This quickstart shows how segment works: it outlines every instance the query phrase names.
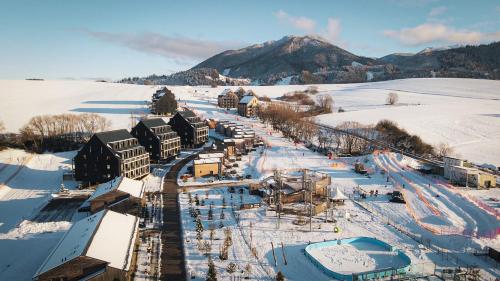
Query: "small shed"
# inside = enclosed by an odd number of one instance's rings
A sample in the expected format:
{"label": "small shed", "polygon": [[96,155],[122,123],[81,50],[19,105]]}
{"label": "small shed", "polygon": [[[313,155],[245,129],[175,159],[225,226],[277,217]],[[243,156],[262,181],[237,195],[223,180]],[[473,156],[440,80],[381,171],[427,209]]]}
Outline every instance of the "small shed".
{"label": "small shed", "polygon": [[141,181],[131,179],[124,177],[118,177],[110,181],[99,185],[98,185],[95,191],[87,201],[82,206],[81,210],[87,210],[94,214],[104,209],[108,209],[122,213],[128,213],[134,215],[139,215],[143,201],[144,187],[144,183]]}

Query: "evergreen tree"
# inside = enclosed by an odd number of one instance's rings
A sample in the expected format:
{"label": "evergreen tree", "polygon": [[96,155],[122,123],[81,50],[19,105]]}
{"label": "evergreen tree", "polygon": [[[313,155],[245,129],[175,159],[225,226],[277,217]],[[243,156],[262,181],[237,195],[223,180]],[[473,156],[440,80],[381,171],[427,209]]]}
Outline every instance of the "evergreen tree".
{"label": "evergreen tree", "polygon": [[196,230],[197,234],[196,236],[197,240],[201,240],[203,236],[202,235],[204,229],[203,225],[199,216],[198,216],[196,220]]}
{"label": "evergreen tree", "polygon": [[206,278],[206,281],[217,281],[217,272],[215,268],[215,266],[211,257],[212,256],[209,256],[208,261],[208,270]]}
{"label": "evergreen tree", "polygon": [[212,203],[209,208],[208,215],[208,220],[213,220],[213,214]]}
{"label": "evergreen tree", "polygon": [[279,271],[276,276],[276,281],[285,281],[285,278],[282,272],[280,271]]}
{"label": "evergreen tree", "polygon": [[155,104],[155,112],[158,114],[172,114],[176,112],[177,108],[177,102],[175,98],[175,96],[169,89],[165,88],[163,90],[164,94],[165,93]]}

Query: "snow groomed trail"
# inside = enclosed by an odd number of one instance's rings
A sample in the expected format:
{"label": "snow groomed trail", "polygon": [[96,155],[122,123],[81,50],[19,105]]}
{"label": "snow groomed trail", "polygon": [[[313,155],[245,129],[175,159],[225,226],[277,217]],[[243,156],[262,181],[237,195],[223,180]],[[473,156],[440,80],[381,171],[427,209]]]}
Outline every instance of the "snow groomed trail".
{"label": "snow groomed trail", "polygon": [[389,176],[394,182],[396,186],[403,187],[403,191],[405,196],[407,209],[410,214],[420,226],[435,234],[442,235],[461,235],[471,237],[484,238],[488,238],[492,239],[496,237],[500,224],[497,217],[491,214],[486,210],[479,207],[471,201],[456,191],[436,182],[432,179],[421,175],[413,169],[409,168],[391,153],[380,153],[374,157],[375,161],[379,167],[387,171]]}

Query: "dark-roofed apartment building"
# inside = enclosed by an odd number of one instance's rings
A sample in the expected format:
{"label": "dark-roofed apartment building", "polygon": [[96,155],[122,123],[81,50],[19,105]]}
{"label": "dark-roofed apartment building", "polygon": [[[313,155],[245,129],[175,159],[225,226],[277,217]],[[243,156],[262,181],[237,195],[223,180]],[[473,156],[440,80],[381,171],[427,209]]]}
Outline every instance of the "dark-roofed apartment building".
{"label": "dark-roofed apartment building", "polygon": [[149,155],[145,148],[139,144],[139,141],[135,138],[126,130],[122,129],[94,134],[90,140],[85,145],[77,154],[73,160],[74,162],[75,179],[81,181],[92,184],[106,182],[119,176],[124,176],[133,179],[138,179],[146,176],[149,172]]}
{"label": "dark-roofed apartment building", "polygon": [[208,138],[208,126],[197,116],[192,111],[188,110],[179,111],[170,119],[169,124],[173,130],[177,132],[177,133],[181,139],[181,143],[183,147],[198,147],[202,145],[207,142]]}
{"label": "dark-roofed apartment building", "polygon": [[174,158],[180,153],[180,138],[162,118],[155,118],[153,119],[148,119],[142,120],[132,129],[131,134],[138,139],[140,144],[148,151],[151,159],[157,161],[166,160]]}

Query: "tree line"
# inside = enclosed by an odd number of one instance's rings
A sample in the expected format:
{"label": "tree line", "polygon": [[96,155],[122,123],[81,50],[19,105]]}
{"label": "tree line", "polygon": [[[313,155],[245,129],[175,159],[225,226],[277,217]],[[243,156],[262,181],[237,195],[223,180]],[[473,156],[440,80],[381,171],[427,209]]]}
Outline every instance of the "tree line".
{"label": "tree line", "polygon": [[99,132],[104,131],[109,129],[111,123],[106,118],[94,113],[86,113],[82,114],[67,114],[34,116],[19,130],[19,134],[5,134],[5,127],[0,120],[0,134],[2,134],[2,143],[6,146],[19,148],[23,148],[29,151],[40,153],[46,151],[51,151],[55,152],[72,150],[77,149],[83,144],[88,141],[93,134]]}
{"label": "tree line", "polygon": [[294,141],[303,141],[317,144],[316,149],[322,152],[330,150],[340,151],[350,154],[359,154],[368,152],[370,148],[368,141],[347,134],[340,133],[341,130],[355,129],[366,134],[373,134],[371,127],[363,126],[359,123],[350,121],[341,123],[336,127],[340,130],[327,130],[318,127],[314,122],[314,117],[308,116],[308,112],[301,112],[291,105],[281,104],[271,104],[258,110],[258,116],[263,123],[270,126],[275,130],[281,132],[283,136]]}
{"label": "tree line", "polygon": [[405,130],[399,127],[395,122],[387,120],[381,120],[375,125],[363,125],[357,122],[351,121],[343,122],[331,129],[319,128],[315,123],[314,118],[308,115],[308,112],[302,112],[290,105],[282,104],[271,104],[266,107],[259,108],[258,116],[263,124],[271,126],[273,130],[280,131],[284,137],[288,138],[294,141],[302,141],[310,144],[316,150],[323,152],[333,151],[342,154],[359,155],[372,152],[375,148],[373,144],[367,140],[376,140],[387,145],[401,150],[406,152],[428,157],[441,159],[443,156],[452,154],[452,150],[447,144],[441,144],[435,148],[431,145],[423,141],[419,136],[410,134]]}

